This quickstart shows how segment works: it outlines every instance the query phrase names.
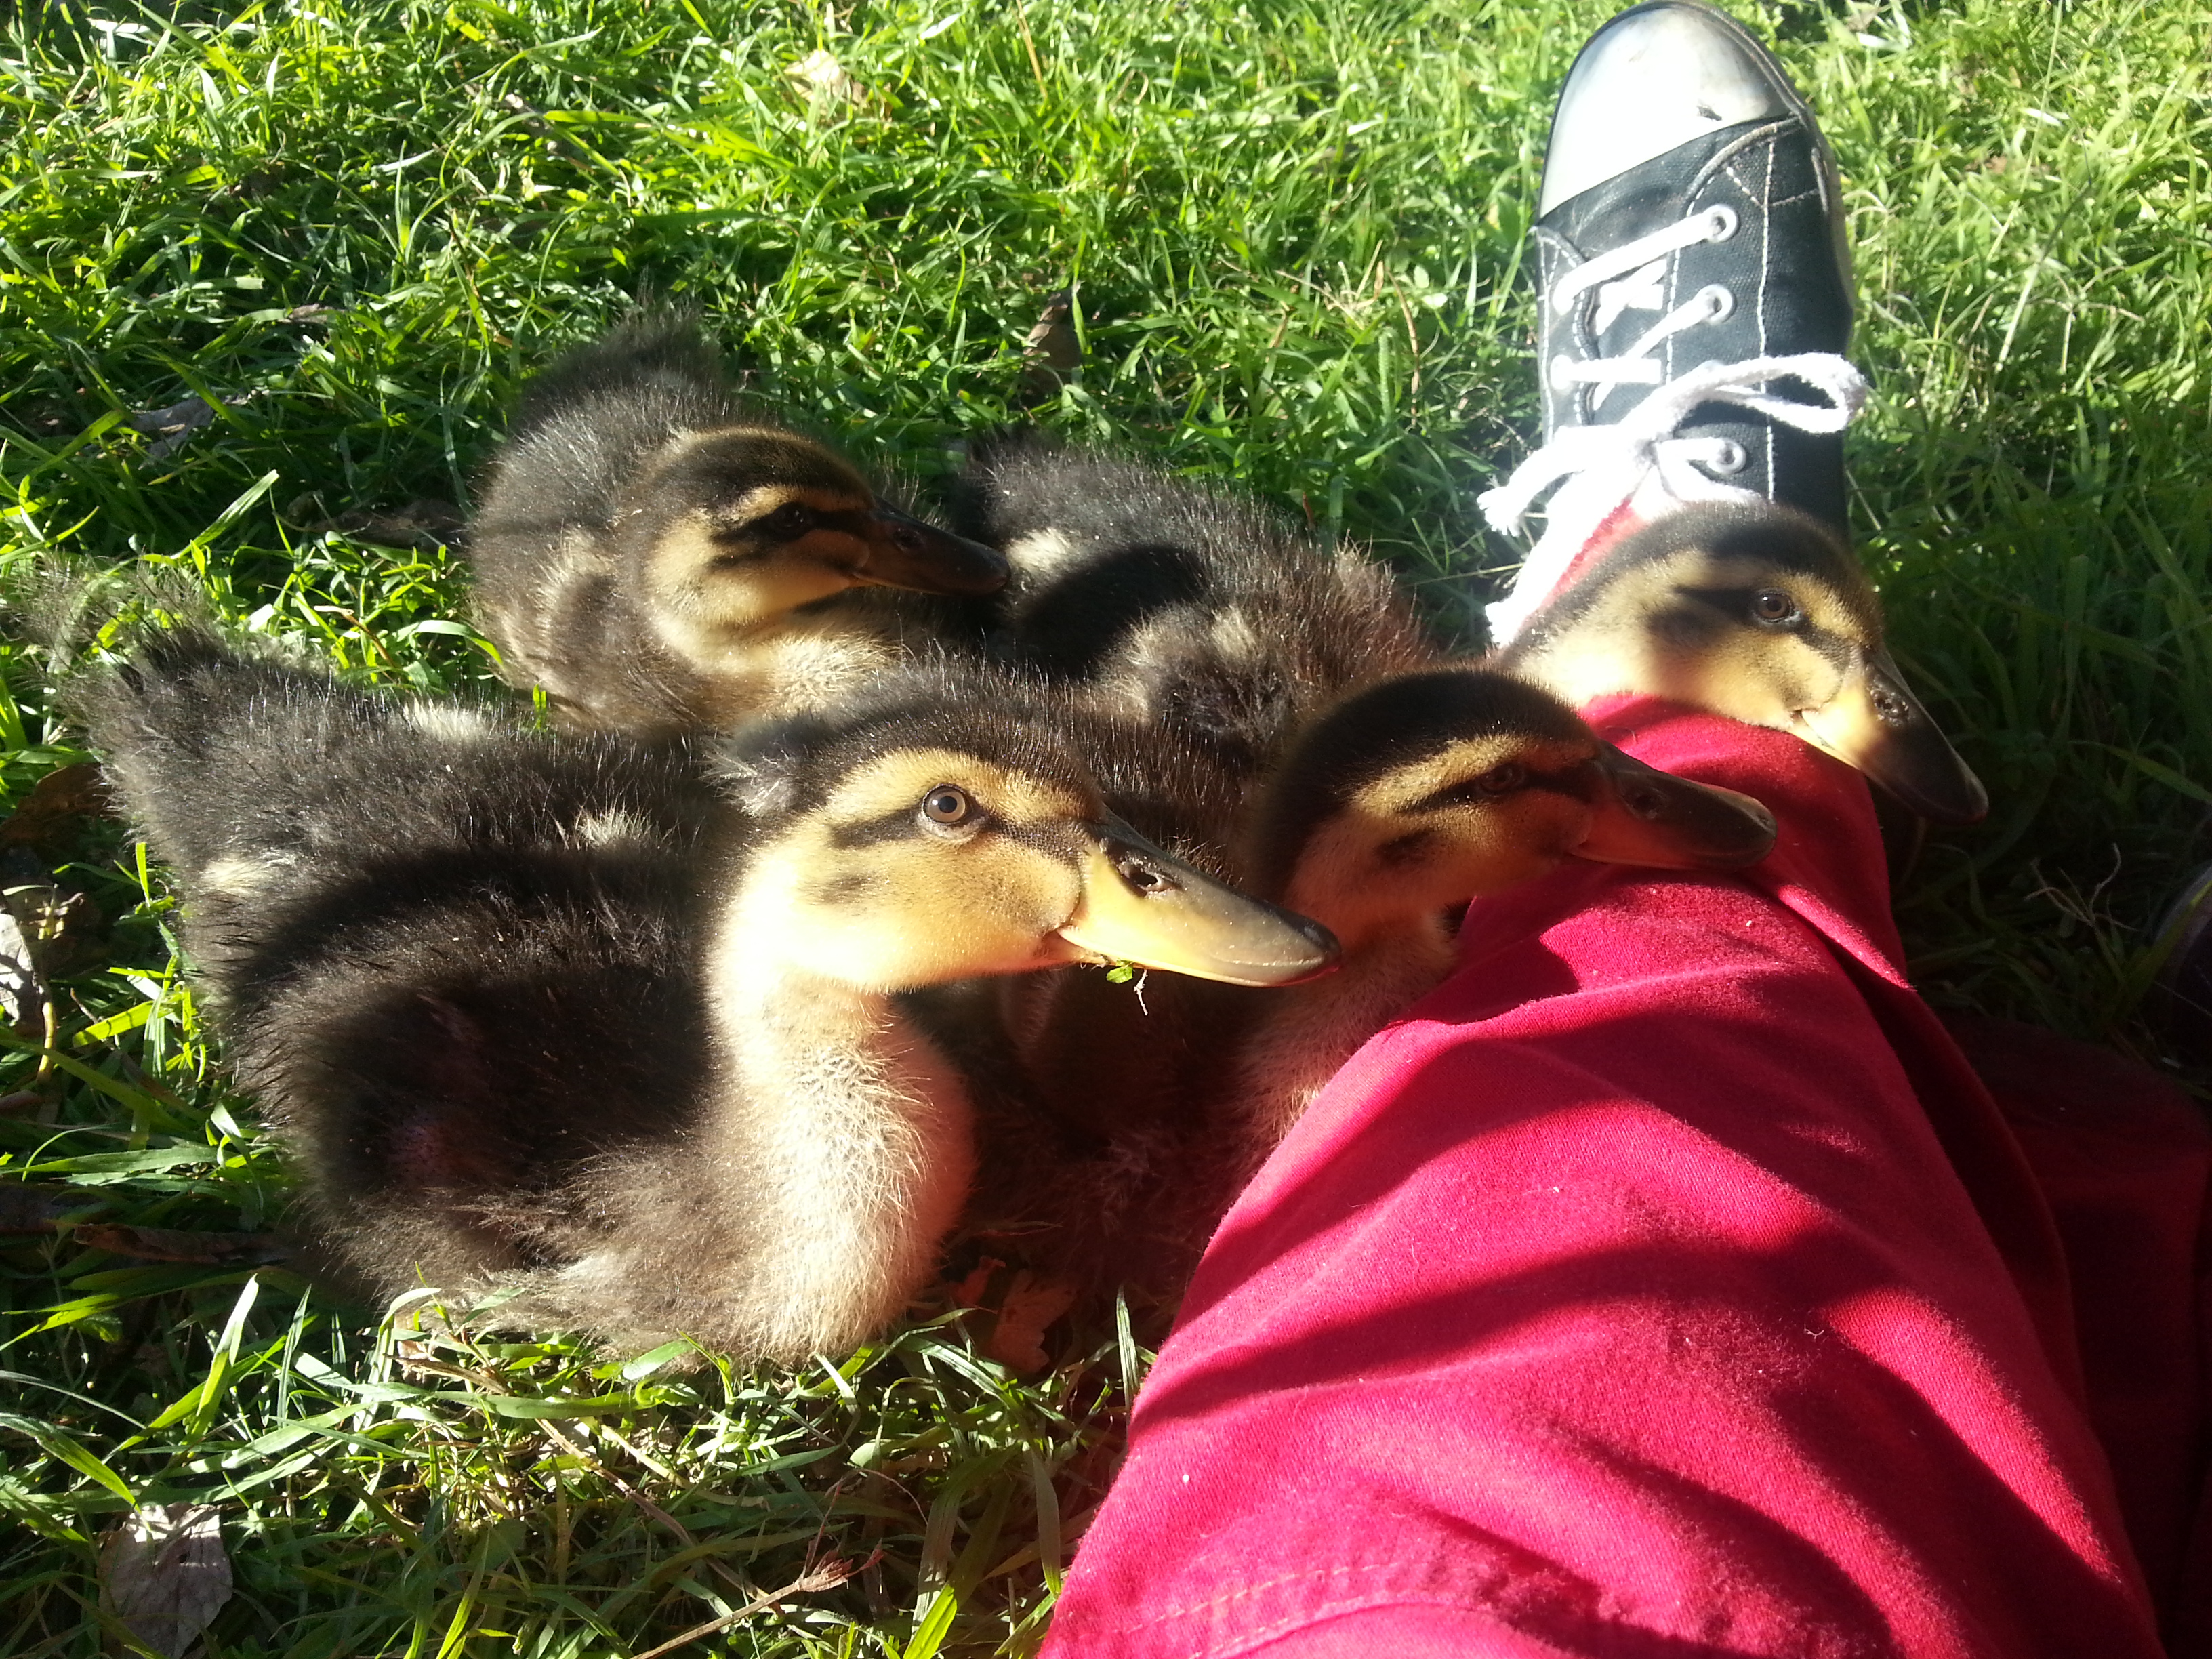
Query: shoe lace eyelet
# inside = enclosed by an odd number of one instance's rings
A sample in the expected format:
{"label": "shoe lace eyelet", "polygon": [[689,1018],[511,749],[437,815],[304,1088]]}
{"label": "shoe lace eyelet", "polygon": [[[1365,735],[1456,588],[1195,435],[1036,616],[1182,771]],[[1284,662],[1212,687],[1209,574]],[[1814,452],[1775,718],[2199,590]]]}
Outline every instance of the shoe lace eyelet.
{"label": "shoe lace eyelet", "polygon": [[1733,238],[1739,227],[1739,218],[1735,210],[1724,204],[1717,204],[1705,210],[1705,240],[1709,242],[1722,242]]}
{"label": "shoe lace eyelet", "polygon": [[1576,391],[1580,383],[1571,372],[1575,366],[1573,359],[1565,354],[1553,356],[1547,367],[1547,380],[1550,389],[1557,393]]}
{"label": "shoe lace eyelet", "polygon": [[1696,297],[1705,304],[1708,313],[1706,321],[1716,322],[1725,320],[1732,314],[1736,304],[1732,290],[1723,285],[1716,283],[1701,289]]}
{"label": "shoe lace eyelet", "polygon": [[1748,463],[1748,453],[1741,444],[1731,439],[1721,439],[1705,464],[1708,471],[1721,477],[1729,477],[1741,472]]}

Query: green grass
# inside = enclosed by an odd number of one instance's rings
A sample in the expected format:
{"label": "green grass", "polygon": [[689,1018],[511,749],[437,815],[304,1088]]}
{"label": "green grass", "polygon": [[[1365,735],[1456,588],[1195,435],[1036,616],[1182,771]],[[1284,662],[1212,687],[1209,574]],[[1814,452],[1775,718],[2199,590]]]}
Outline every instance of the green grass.
{"label": "green grass", "polygon": [[[509,395],[532,366],[650,294],[696,301],[715,319],[756,389],[881,465],[928,477],[951,440],[1017,416],[1020,342],[1047,292],[1079,283],[1088,364],[1042,422],[1249,487],[1393,557],[1446,622],[1464,622],[1511,550],[1480,531],[1472,497],[1523,453],[1534,415],[1530,295],[1518,271],[1551,88],[1605,5],[1403,0],[861,3],[848,11],[637,0],[323,0],[312,5],[15,8],[0,56],[0,574],[61,557],[170,565],[247,626],[310,639],[371,678],[448,689],[489,679],[453,562],[316,528],[347,511],[466,499]],[[208,1637],[210,1655],[636,1654],[836,1559],[874,1564],[841,1587],[797,1593],[691,1653],[1026,1652],[1072,1540],[1102,1487],[1140,1352],[1105,1332],[1040,1382],[1015,1381],[949,1322],[796,1373],[602,1368],[561,1345],[411,1346],[272,1268],[136,1261],[67,1233],[0,1236],[9,1311],[0,1368],[0,1651],[90,1656],[102,1645],[90,1587],[97,1538],[130,1501],[217,1504],[239,1589]],[[2203,846],[2212,790],[2212,422],[2205,0],[2036,6],[1978,0],[1853,12],[1791,3],[1761,19],[1826,118],[1846,175],[1875,403],[1851,437],[1858,532],[1881,573],[1898,650],[1993,792],[1990,823],[1936,841],[1900,907],[1932,995],[2150,1051],[2136,1016],[2148,923]],[[45,862],[107,919],[54,988],[54,1054],[32,1032],[1,1045],[0,1145],[0,1196],[38,1182],[90,1221],[255,1232],[283,1206],[285,1180],[246,1103],[224,1093],[172,954],[167,885],[113,823],[76,819],[9,857]],[[78,751],[52,709],[52,664],[18,636],[0,644],[0,781],[12,802]],[[164,456],[128,417],[202,395],[217,416]],[[857,88],[812,93],[787,72],[823,48]]]}

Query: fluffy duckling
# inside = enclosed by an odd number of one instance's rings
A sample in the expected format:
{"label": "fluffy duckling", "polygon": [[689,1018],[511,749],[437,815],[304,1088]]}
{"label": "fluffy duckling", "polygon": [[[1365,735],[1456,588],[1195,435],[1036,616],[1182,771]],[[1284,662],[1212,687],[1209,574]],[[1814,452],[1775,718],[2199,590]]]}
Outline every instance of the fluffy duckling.
{"label": "fluffy duckling", "polygon": [[1139,464],[1027,440],[1008,441],[978,455],[957,484],[952,517],[965,532],[1005,549],[1014,570],[1000,605],[1006,638],[1017,659],[1084,684],[1123,716],[1164,725],[1178,740],[1255,769],[1273,756],[1291,729],[1353,686],[1434,662],[1437,653],[1387,569],[1345,544],[1330,550],[1255,502],[1170,477]]}
{"label": "fluffy duckling", "polygon": [[307,1171],[314,1226],[355,1273],[386,1295],[419,1281],[515,1291],[499,1319],[580,1327],[628,1351],[683,1333],[746,1357],[791,1359],[852,1346],[896,1318],[925,1280],[966,1193],[973,1163],[969,1098],[960,1076],[895,1000],[907,988],[1109,957],[1250,984],[1288,983],[1327,969],[1334,950],[1321,929],[1237,895],[1153,846],[1108,811],[1059,710],[941,670],[838,716],[793,721],[715,746],[707,792],[680,749],[648,752],[605,738],[565,739],[462,717],[450,731],[415,707],[224,654],[201,643],[155,647],[113,678],[93,722],[125,796],[182,878],[194,951],[212,949],[234,1061]]}
{"label": "fluffy duckling", "polygon": [[502,672],[517,685],[541,684],[566,724],[657,736],[830,702],[954,623],[951,605],[930,606],[885,589],[970,598],[995,592],[1008,571],[1000,553],[927,525],[879,501],[855,469],[818,443],[747,414],[728,385],[717,355],[692,320],[680,316],[642,315],[556,362],[525,389],[469,532],[479,621],[502,653]]}
{"label": "fluffy duckling", "polygon": [[1492,660],[1499,669],[1551,690],[1578,708],[1606,694],[1632,692],[1661,696],[1754,724],[1791,732],[1859,769],[1923,818],[1946,825],[1974,823],[1987,812],[1987,793],[1911,691],[1883,644],[1881,606],[1855,555],[1834,532],[1811,517],[1787,507],[1716,504],[1690,507],[1634,532],[1604,550]]}
{"label": "fluffy duckling", "polygon": [[[1018,988],[1029,1003],[1010,1019],[1010,1044],[1044,1109],[1026,1121],[1002,1116],[988,1133],[976,1230],[1007,1237],[1034,1268],[1096,1292],[1127,1278],[1156,1291],[1177,1289],[1238,1188],[1350,1054],[1391,1018],[1438,983],[1452,964],[1451,908],[1541,876],[1570,857],[1671,869],[1736,869],[1765,856],[1777,834],[1772,816],[1749,798],[1659,773],[1614,749],[1550,694],[1499,673],[1464,665],[1396,677],[1347,698],[1302,728],[1251,814],[1239,862],[1252,887],[1328,924],[1343,945],[1342,967],[1329,978],[1255,999],[1182,982],[1159,986],[1148,1008],[1102,994],[1096,977],[1053,975],[1054,1002],[1040,1010],[1029,981]],[[1126,1056],[1164,1047],[1183,1067],[1175,1109],[1144,1115],[1095,1097],[1092,1090],[1124,1091]],[[1098,1058],[1090,1073],[1053,1064],[1077,1035]]]}
{"label": "fluffy duckling", "polygon": [[1547,873],[1568,858],[1669,870],[1733,870],[1764,859],[1778,836],[1773,815],[1751,797],[1662,773],[1604,742],[1565,704],[1534,685],[1480,667],[1460,666],[1397,678],[1349,698],[1304,728],[1252,815],[1244,862],[1254,890],[1326,921],[1342,943],[1344,964],[1329,983],[1301,988],[1280,1006],[1259,1009],[1260,1026],[1244,1047],[1237,1086],[1250,1149],[1264,1156],[1351,1054],[1389,1018],[1443,980],[1455,958],[1449,912]]}

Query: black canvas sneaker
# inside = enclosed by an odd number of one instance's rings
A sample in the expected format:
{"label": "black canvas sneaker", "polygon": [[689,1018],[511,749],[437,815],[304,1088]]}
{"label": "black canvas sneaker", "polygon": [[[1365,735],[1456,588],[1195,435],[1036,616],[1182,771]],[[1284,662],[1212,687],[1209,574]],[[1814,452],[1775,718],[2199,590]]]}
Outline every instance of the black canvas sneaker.
{"label": "black canvas sneaker", "polygon": [[1842,530],[1846,520],[1840,432],[1864,400],[1867,383],[1843,357],[1851,326],[1851,283],[1835,166],[1814,117],[1771,56],[1732,19],[1691,0],[1662,0],[1623,12],[1597,31],[1570,70],[1554,116],[1535,230],[1540,280],[1540,367],[1544,378],[1545,443],[1480,503],[1493,526],[1514,534],[1545,495],[1545,529],[1508,597],[1489,609],[1493,645],[1507,643],[1605,530],[1630,528],[1686,501],[1769,499],[1797,507]]}

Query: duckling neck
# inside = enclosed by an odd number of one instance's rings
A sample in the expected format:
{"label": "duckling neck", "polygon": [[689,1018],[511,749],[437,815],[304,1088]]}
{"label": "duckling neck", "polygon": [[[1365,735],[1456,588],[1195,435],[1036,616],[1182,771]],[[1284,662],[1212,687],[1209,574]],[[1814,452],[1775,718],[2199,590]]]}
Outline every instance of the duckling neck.
{"label": "duckling neck", "polygon": [[1238,1085],[1248,1164],[1255,1168],[1293,1125],[1330,1079],[1360,1047],[1396,1014],[1438,984],[1453,965],[1453,943],[1440,914],[1424,913],[1389,927],[1372,927],[1346,946],[1338,970],[1321,980],[1269,994],[1262,1023],[1250,1039],[1239,1068]]}
{"label": "duckling neck", "polygon": [[849,1348],[899,1316],[910,1296],[927,1280],[941,1240],[955,1223],[975,1170],[971,1104],[959,1074],[884,994],[868,992],[761,952],[762,934],[734,918],[708,975],[721,1076],[721,1098],[705,1127],[703,1152],[734,1182],[756,1246],[752,1296],[762,1352],[786,1355]]}
{"label": "duckling neck", "polygon": [[837,705],[897,661],[900,653],[896,640],[856,606],[843,606],[817,615],[779,614],[748,623],[696,626],[656,618],[662,644],[698,678],[702,717],[714,726],[728,726],[751,719]]}
{"label": "duckling neck", "polygon": [[1622,694],[1680,696],[1680,676],[1668,673],[1666,660],[1650,651],[1641,630],[1616,616],[1605,612],[1578,620],[1574,627],[1557,635],[1538,638],[1508,648],[1497,665],[1516,678],[1550,691],[1572,708],[1580,708],[1601,697]]}

